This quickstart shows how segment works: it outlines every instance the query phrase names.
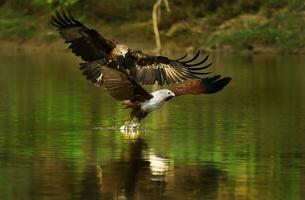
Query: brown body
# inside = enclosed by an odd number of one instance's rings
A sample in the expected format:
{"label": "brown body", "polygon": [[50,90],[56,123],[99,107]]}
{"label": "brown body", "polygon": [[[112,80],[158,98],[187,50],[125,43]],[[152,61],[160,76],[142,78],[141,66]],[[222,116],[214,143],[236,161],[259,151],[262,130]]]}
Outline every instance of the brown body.
{"label": "brown body", "polygon": [[130,118],[130,120],[134,120],[132,119],[137,118],[139,122],[140,121],[141,121],[149,114],[141,109],[142,104],[143,103],[138,101],[134,102],[131,101],[127,100],[125,100],[127,101],[123,101],[123,105],[124,105],[126,109],[129,108],[131,109]]}

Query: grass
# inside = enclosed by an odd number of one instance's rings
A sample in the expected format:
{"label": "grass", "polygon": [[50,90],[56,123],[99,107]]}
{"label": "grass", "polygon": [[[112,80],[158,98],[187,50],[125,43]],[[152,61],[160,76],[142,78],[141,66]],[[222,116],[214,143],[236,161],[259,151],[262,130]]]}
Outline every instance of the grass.
{"label": "grass", "polygon": [[275,14],[275,16],[269,19],[264,23],[260,25],[252,27],[242,28],[235,28],[233,27],[228,30],[223,30],[211,36],[208,40],[204,45],[208,45],[212,46],[217,44],[219,46],[230,46],[233,50],[238,51],[243,50],[249,48],[261,47],[272,48],[279,52],[286,53],[292,53],[304,50],[305,44],[305,14],[289,12],[288,10],[281,10]]}

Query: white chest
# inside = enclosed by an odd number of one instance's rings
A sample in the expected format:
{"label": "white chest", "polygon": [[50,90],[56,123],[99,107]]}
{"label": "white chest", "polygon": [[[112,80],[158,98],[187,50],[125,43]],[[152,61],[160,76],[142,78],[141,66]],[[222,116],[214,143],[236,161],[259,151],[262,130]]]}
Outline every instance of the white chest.
{"label": "white chest", "polygon": [[153,98],[148,101],[143,103],[141,107],[141,111],[142,110],[145,112],[149,113],[161,107],[165,102],[163,99],[159,98],[154,96]]}

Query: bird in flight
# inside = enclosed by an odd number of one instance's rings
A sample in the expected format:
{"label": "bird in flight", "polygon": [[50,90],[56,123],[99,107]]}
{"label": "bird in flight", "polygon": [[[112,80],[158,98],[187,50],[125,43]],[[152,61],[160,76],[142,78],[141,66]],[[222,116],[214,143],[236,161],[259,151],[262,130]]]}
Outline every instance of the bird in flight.
{"label": "bird in flight", "polygon": [[[73,17],[70,13],[61,10],[56,12],[51,18],[51,23],[56,28],[63,39],[69,44],[69,48],[75,55],[80,57],[84,62],[80,64],[80,69],[85,77],[97,86],[103,85],[110,95],[117,100],[122,101],[126,108],[131,108],[130,119],[126,127],[133,127],[133,119],[138,119],[138,124],[134,127],[138,127],[143,119],[151,112],[161,107],[167,101],[175,97],[188,94],[210,94],[218,92],[230,82],[231,78],[227,77],[223,78],[219,75],[203,78],[202,76],[210,73],[201,71],[209,67],[212,63],[202,66],[208,60],[208,56],[201,60],[194,63],[199,57],[200,51],[193,57],[189,60],[185,60],[188,54],[178,59],[172,59],[162,56],[153,56],[145,54],[140,51],[136,51],[129,49],[126,45],[117,43],[105,38],[95,30],[87,27]],[[141,85],[152,85],[157,83],[160,86],[173,84],[177,84],[175,90],[163,89],[150,93],[145,90]]]}

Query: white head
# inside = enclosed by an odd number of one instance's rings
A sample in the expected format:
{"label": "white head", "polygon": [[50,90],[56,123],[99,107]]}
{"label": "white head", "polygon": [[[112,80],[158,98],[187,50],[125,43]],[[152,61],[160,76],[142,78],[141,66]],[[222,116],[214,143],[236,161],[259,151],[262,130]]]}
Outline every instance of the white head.
{"label": "white head", "polygon": [[117,44],[115,48],[116,49],[116,53],[117,55],[125,57],[126,54],[128,53],[129,49],[126,45],[121,44]]}
{"label": "white head", "polygon": [[154,97],[161,99],[159,100],[167,101],[174,97],[176,95],[173,92],[167,89],[160,89],[162,90],[158,90],[152,93]]}

